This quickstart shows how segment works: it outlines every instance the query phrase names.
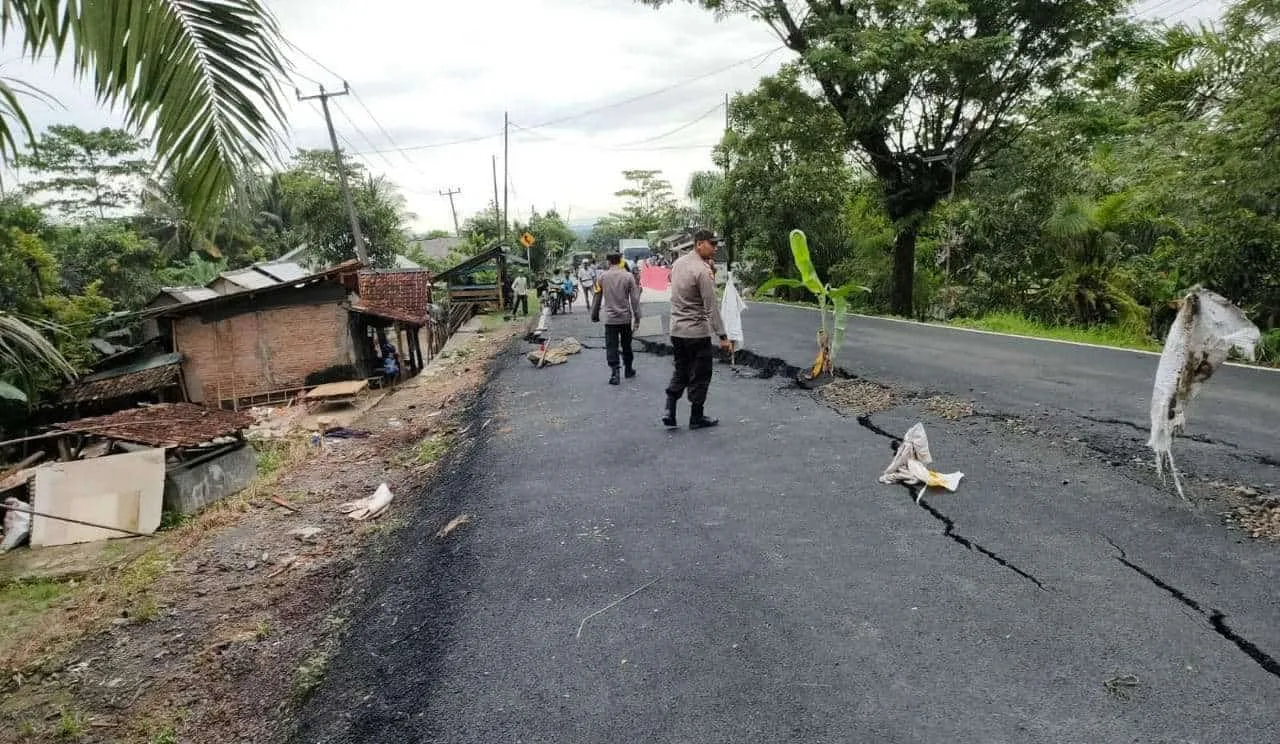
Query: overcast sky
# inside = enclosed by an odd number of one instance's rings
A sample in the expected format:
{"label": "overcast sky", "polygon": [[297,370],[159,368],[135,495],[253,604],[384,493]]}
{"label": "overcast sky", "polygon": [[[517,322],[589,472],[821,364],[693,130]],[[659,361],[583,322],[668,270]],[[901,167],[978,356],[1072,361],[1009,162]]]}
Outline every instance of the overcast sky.
{"label": "overcast sky", "polygon": [[[741,18],[720,20],[681,1],[657,11],[626,0],[484,0],[448,4],[418,0],[268,0],[289,40],[302,51],[288,51],[298,70],[291,83],[313,94],[318,83],[337,90],[345,79],[358,97],[332,98],[336,129],[371,171],[386,175],[402,188],[419,229],[452,229],[448,201],[438,191],[453,186],[460,220],[487,206],[494,196],[490,156],[496,155],[501,180],[503,111],[510,111],[510,210],[513,217],[554,206],[574,221],[597,217],[617,208],[622,169],[660,168],[682,194],[692,172],[711,167],[710,152],[724,128],[724,94],[748,90],[791,57],[764,25]],[[54,123],[73,123],[84,127],[119,126],[119,117],[101,108],[65,70],[20,60],[11,41],[0,54],[0,74],[33,83],[56,96],[64,109],[32,103],[28,111],[37,130]],[[318,103],[294,103],[290,90],[289,137],[297,148],[329,146]],[[1191,20],[1213,18],[1221,0],[1148,0],[1136,4],[1137,14]]]}

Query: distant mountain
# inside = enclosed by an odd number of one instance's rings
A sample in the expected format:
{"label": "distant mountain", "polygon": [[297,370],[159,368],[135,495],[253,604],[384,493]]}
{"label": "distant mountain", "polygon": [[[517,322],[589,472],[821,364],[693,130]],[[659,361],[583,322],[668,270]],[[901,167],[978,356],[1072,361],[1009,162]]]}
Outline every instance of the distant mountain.
{"label": "distant mountain", "polygon": [[597,220],[593,219],[583,219],[581,220],[574,220],[566,223],[566,226],[580,238],[584,238],[590,234]]}

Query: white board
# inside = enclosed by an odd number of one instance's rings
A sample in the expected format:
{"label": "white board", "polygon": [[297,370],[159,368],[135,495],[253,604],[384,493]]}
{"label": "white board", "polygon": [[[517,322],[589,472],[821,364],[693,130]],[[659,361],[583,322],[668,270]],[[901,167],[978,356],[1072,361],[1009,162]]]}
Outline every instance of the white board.
{"label": "white board", "polygon": [[[136,452],[76,461],[51,463],[37,469],[34,486],[33,511],[67,517],[103,525],[118,527],[145,534],[152,534],[160,525],[164,486],[165,456],[163,447]],[[97,541],[128,536],[124,533],[36,516],[32,525],[31,546],[38,547]]]}

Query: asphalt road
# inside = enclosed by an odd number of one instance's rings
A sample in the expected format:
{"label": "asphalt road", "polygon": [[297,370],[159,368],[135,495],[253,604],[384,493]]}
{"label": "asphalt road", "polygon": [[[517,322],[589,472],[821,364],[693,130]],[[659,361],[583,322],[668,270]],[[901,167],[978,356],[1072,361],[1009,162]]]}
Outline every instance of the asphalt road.
{"label": "asphalt road", "polygon": [[[1139,433],[1120,423],[1076,435],[1080,410],[1099,419],[1142,421],[1144,383],[1126,376],[1155,366],[1154,356],[1099,363],[1111,353],[858,321],[842,361],[851,371],[911,388],[963,392],[970,388],[986,414],[947,422],[906,406],[871,417],[870,425],[896,434],[923,419],[940,469],[966,472],[959,492],[914,503],[903,489],[875,482],[891,455],[889,439],[777,379],[757,380],[718,365],[709,410],[724,420],[718,430],[666,432],[657,423],[669,358],[640,354],[638,379],[608,388],[602,350],[591,348],[561,367],[536,370],[512,350],[471,416],[479,440],[435,488],[370,573],[364,597],[322,686],[300,714],[296,742],[982,742],[1276,742],[1280,736],[1280,604],[1275,597],[1280,551],[1225,530],[1210,510],[1189,509],[1138,464],[1115,459]],[[1213,382],[1191,427],[1222,439],[1194,444],[1208,460],[1225,450],[1273,451],[1274,435],[1254,446],[1268,400],[1265,373],[1229,370]],[[804,311],[753,305],[746,320],[749,347],[804,364],[812,352]],[[556,319],[556,328],[596,345],[599,331],[578,317]],[[473,522],[443,541],[431,537],[442,522],[463,511]],[[1240,406],[1240,420],[1212,410],[1220,404]],[[1254,462],[1260,477],[1276,477],[1270,465]]]}

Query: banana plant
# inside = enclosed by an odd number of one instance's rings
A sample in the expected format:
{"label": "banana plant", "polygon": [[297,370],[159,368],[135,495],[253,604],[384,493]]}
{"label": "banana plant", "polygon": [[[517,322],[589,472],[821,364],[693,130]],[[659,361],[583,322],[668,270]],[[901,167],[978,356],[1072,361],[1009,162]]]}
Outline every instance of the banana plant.
{"label": "banana plant", "polygon": [[[818,332],[818,354],[808,374],[810,380],[822,374],[832,374],[836,355],[845,338],[850,295],[855,292],[871,292],[870,288],[850,282],[835,288],[821,281],[814,266],[805,234],[799,229],[790,231],[789,240],[793,260],[799,274],[799,279],[776,277],[770,279],[758,287],[757,292],[761,294],[773,293],[778,288],[806,289],[817,298],[820,312],[821,328]],[[828,321],[828,305],[831,305],[831,319]]]}

